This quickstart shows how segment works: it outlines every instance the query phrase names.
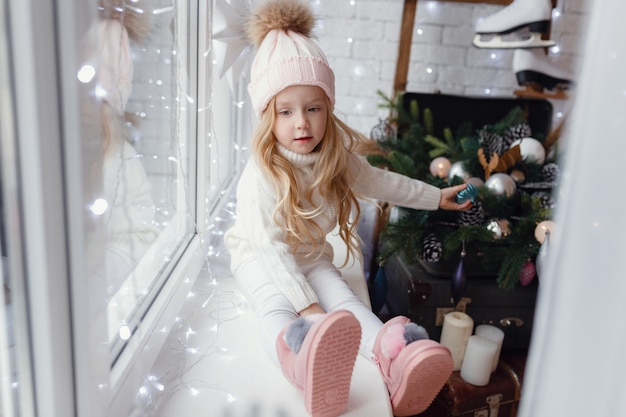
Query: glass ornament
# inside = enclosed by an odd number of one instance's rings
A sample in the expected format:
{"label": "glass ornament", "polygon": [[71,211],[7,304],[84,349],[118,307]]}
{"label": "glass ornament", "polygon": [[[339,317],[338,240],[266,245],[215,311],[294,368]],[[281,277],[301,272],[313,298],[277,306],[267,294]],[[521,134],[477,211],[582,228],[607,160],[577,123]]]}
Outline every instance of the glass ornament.
{"label": "glass ornament", "polygon": [[461,258],[455,270],[451,280],[451,293],[454,305],[456,306],[463,297],[467,286],[467,281],[463,258]]}
{"label": "glass ornament", "polygon": [[525,181],[525,174],[521,170],[515,169],[514,170],[510,172],[510,176],[518,183],[521,183]]}
{"label": "glass ornament", "polygon": [[465,168],[463,161],[458,161],[451,164],[448,174],[448,179],[452,179],[457,176],[465,182],[470,178],[470,174]]}
{"label": "glass ornament", "polygon": [[467,278],[464,263],[464,259],[466,255],[465,244],[463,244],[463,248],[461,253],[461,257],[451,279],[451,293],[454,305],[457,306],[460,301],[463,297],[465,293],[467,286]]}
{"label": "glass ornament", "polygon": [[535,239],[541,244],[545,243],[546,238],[549,233],[551,240],[554,236],[553,234],[557,225],[553,221],[549,220],[546,220],[539,223],[536,227],[534,233]]}
{"label": "glass ornament", "polygon": [[433,159],[430,165],[430,172],[433,176],[443,178],[447,178],[451,167],[451,162],[447,158],[443,157],[438,157]]}
{"label": "glass ornament", "polygon": [[461,204],[468,200],[474,203],[478,195],[478,191],[475,185],[470,183],[471,184],[467,184],[466,188],[457,193],[456,200],[457,204]]}
{"label": "glass ornament", "polygon": [[535,139],[530,137],[526,137],[512,142],[511,147],[519,145],[520,151],[522,157],[529,160],[541,165],[545,162],[546,154],[545,150],[542,143]]}
{"label": "glass ornament", "polygon": [[522,267],[520,271],[519,280],[520,284],[525,287],[529,285],[533,280],[536,274],[536,270],[535,266],[531,260],[528,260]]}
{"label": "glass ornament", "polygon": [[498,240],[507,237],[510,233],[510,222],[506,219],[491,219],[487,225],[487,229],[493,233],[493,239]]}
{"label": "glass ornament", "polygon": [[469,184],[472,184],[476,186],[476,187],[480,187],[484,185],[485,183],[481,178],[477,177],[469,177],[465,182]]}
{"label": "glass ornament", "polygon": [[494,173],[486,180],[485,185],[493,194],[498,195],[503,195],[510,198],[510,197],[514,196],[517,190],[517,186],[515,181],[510,175],[502,173]]}

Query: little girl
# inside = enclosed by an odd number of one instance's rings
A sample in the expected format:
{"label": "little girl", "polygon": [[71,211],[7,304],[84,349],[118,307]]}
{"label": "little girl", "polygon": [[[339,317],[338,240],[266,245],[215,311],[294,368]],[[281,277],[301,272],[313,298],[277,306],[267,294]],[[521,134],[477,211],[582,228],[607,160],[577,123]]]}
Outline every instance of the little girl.
{"label": "little girl", "polygon": [[454,197],[465,185],[441,189],[416,180],[372,166],[354,150],[363,137],[334,116],[334,75],[323,52],[310,37],[315,20],[306,0],[268,0],[253,13],[247,30],[258,51],[251,68],[250,97],[260,122],[253,137],[253,154],[242,173],[237,190],[237,214],[234,226],[224,236],[231,255],[231,268],[242,291],[255,310],[264,346],[289,380],[303,392],[307,411],[314,417],[334,417],[345,411],[353,368],[358,352],[372,359],[378,366],[387,385],[395,416],[409,416],[422,412],[428,407],[451,373],[453,365],[449,350],[429,338],[425,330],[404,317],[396,317],[384,324],[351,290],[333,263],[333,250],[325,236],[338,226],[340,235],[351,254],[359,250],[355,229],[359,214],[358,198],[375,199],[414,209],[434,210],[439,209],[466,210],[471,203],[457,204]]}

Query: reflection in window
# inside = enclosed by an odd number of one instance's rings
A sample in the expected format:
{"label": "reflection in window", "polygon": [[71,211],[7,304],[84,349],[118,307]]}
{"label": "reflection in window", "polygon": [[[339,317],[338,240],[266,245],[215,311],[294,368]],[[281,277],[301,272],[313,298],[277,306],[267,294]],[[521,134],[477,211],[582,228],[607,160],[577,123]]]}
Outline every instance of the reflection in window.
{"label": "reflection in window", "polygon": [[106,279],[109,298],[108,309],[109,337],[113,342],[114,353],[118,352],[137,326],[138,321],[158,291],[174,262],[188,243],[194,231],[195,196],[192,191],[191,163],[195,144],[195,103],[192,80],[196,58],[189,51],[190,38],[185,6],[173,7],[170,1],[133,2],[126,4],[122,0],[102,1],[95,36],[98,47],[97,93],[101,98],[103,134],[103,200],[108,207],[105,213],[106,233]]}

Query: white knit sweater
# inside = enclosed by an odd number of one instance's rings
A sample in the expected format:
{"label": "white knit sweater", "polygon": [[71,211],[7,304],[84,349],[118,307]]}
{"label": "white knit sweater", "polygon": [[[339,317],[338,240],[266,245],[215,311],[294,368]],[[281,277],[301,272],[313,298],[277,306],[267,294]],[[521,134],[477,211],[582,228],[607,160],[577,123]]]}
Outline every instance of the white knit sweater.
{"label": "white knit sweater", "polygon": [[[254,257],[260,259],[266,268],[258,274],[269,274],[298,312],[319,301],[317,296],[300,270],[299,264],[303,262],[313,262],[317,255],[305,257],[312,251],[313,245],[299,245],[296,253],[286,242],[287,233],[274,220],[273,214],[277,198],[272,184],[265,178],[255,159],[250,157],[239,181],[237,191],[237,213],[234,226],[225,233],[225,243],[231,255],[231,268],[235,274],[238,267]],[[394,205],[423,210],[437,210],[440,199],[440,190],[436,187],[414,179],[371,166],[364,157],[354,156],[349,161],[349,169],[356,174],[352,189],[361,197],[388,202]],[[326,242],[326,235],[335,229],[337,222],[335,207],[325,202],[317,195],[314,202],[324,208],[323,212],[313,219],[325,234],[318,239],[325,243],[318,248],[333,260],[333,252],[331,245]],[[280,146],[281,152],[289,159],[302,175],[303,183],[310,184],[313,180],[311,168],[318,158],[318,153],[297,154]]]}

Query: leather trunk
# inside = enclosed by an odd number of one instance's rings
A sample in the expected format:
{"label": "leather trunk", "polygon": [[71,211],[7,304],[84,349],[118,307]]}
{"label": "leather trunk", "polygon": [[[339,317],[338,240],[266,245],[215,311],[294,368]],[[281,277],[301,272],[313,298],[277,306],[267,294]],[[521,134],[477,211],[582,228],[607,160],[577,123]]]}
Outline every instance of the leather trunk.
{"label": "leather trunk", "polygon": [[525,350],[503,350],[497,369],[492,373],[488,386],[476,386],[463,381],[458,370],[454,372],[431,405],[420,417],[516,417],[520,398],[525,365],[527,356]]}
{"label": "leather trunk", "polygon": [[426,328],[431,339],[440,341],[444,313],[445,314],[455,309],[463,311],[474,319],[474,325],[490,324],[501,328],[505,334],[503,348],[524,349],[529,346],[532,329],[537,290],[537,279],[526,287],[518,286],[512,290],[504,290],[498,287],[495,276],[487,277],[468,277],[466,290],[460,305],[454,306],[452,300],[451,279],[428,274],[419,263],[409,264],[397,253],[385,262],[386,297],[385,308],[379,315],[384,319],[387,313],[391,316],[404,315]]}

